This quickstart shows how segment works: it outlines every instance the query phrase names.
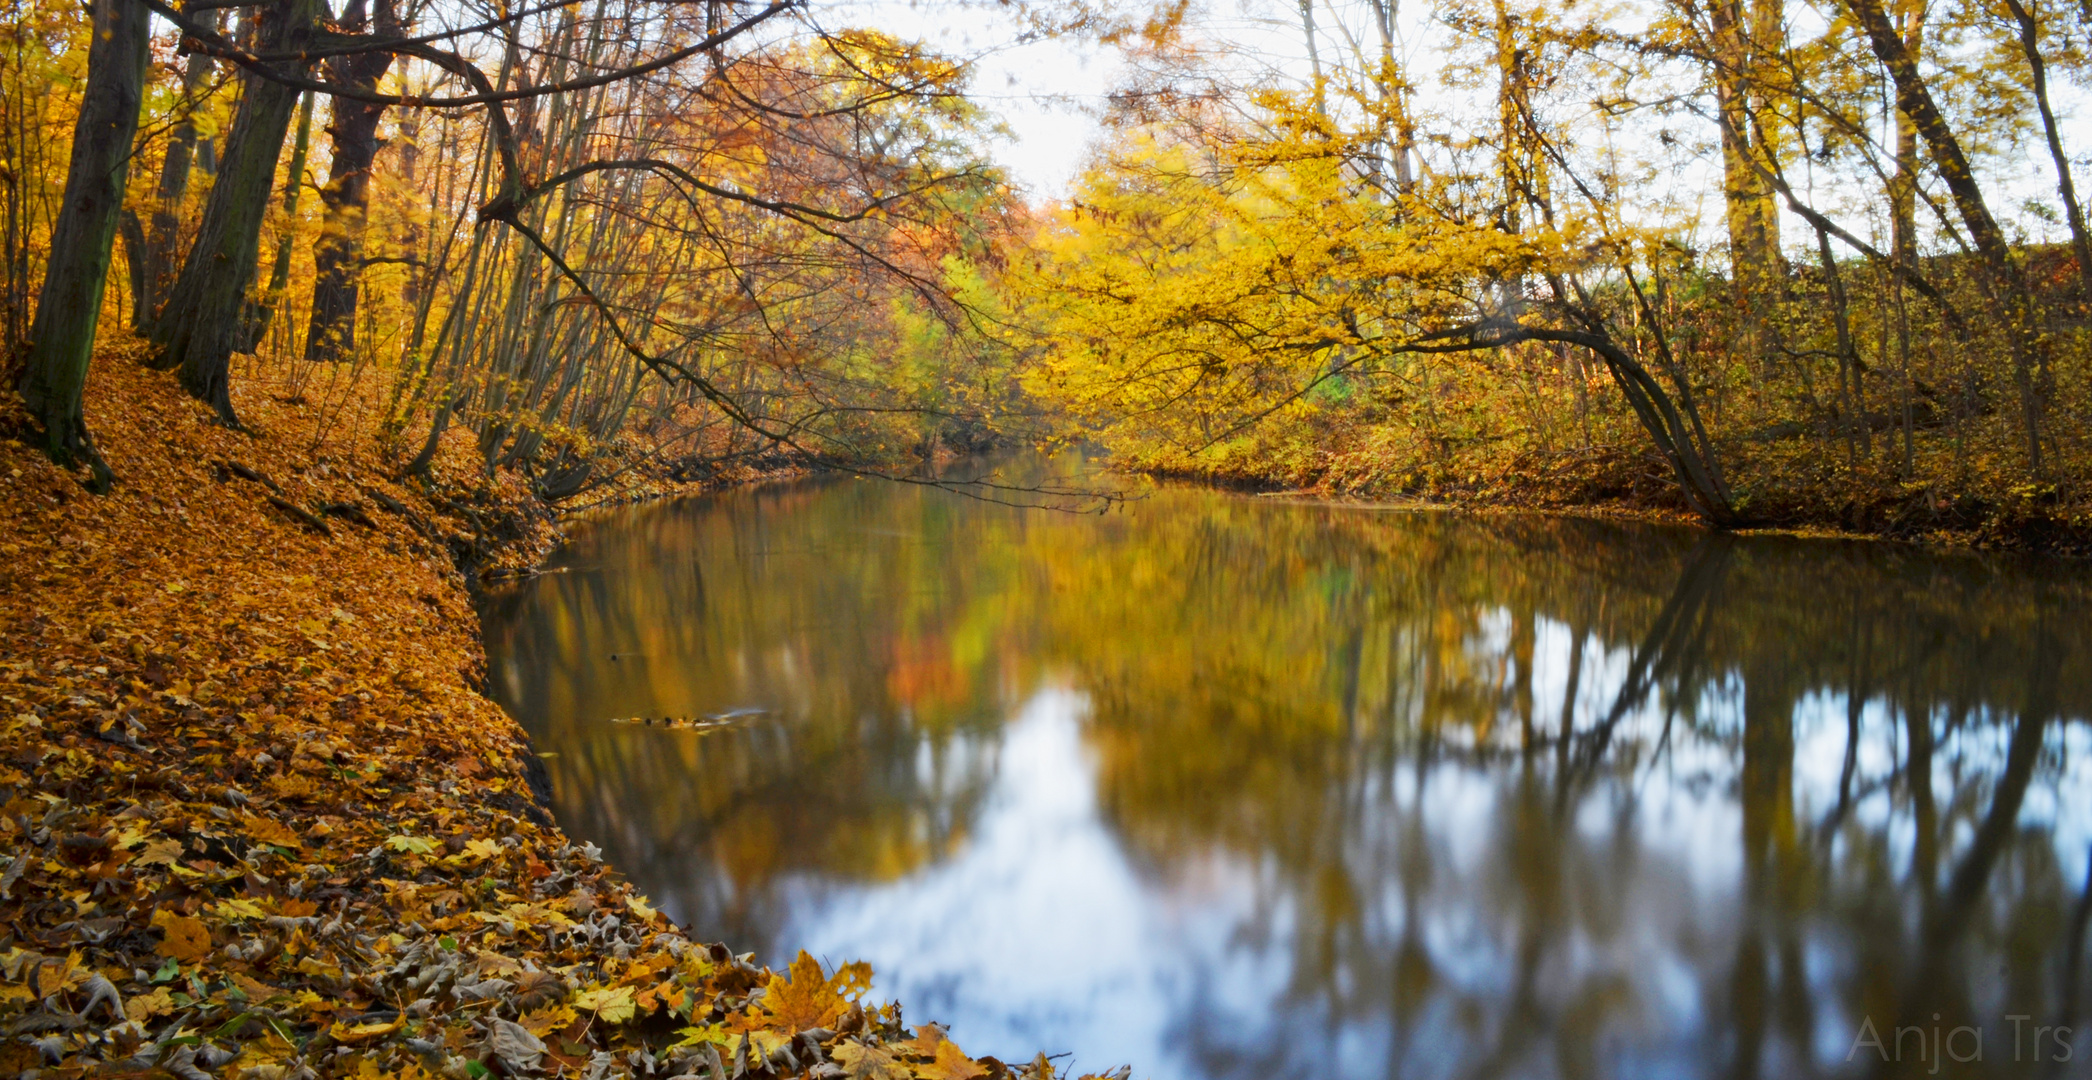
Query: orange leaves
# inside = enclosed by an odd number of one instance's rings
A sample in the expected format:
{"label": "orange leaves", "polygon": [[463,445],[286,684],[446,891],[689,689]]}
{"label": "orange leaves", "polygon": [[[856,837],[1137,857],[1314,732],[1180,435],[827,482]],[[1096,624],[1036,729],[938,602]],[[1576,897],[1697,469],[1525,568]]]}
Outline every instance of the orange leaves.
{"label": "orange leaves", "polygon": [[192,963],[202,959],[212,950],[212,939],[208,928],[201,920],[177,914],[164,907],[155,911],[151,924],[163,930],[163,940],[159,948],[160,954],[186,963]]}
{"label": "orange leaves", "polygon": [[925,1024],[917,1029],[917,1039],[910,1045],[916,1056],[930,1058],[928,1062],[914,1066],[914,1072],[923,1080],[975,1080],[988,1074],[988,1070],[966,1055],[953,1043],[944,1037],[943,1029],[935,1024]]}
{"label": "orange leaves", "polygon": [[299,835],[281,822],[272,818],[266,818],[249,814],[241,819],[241,829],[248,836],[261,843],[295,850],[303,848],[305,842]]}
{"label": "orange leaves", "polygon": [[942,1028],[935,1024],[924,1024],[918,1028],[916,1039],[879,1046],[850,1041],[837,1045],[832,1052],[834,1060],[851,1080],[975,1080],[989,1075],[989,1070],[978,1062],[966,1056],[956,1045],[945,1038]]}
{"label": "orange leaves", "polygon": [[[325,472],[297,456],[300,440],[256,440],[209,425],[164,378],[130,365],[102,365],[89,404],[126,484],[106,500],[10,500],[10,470],[64,483],[30,448],[0,439],[0,567],[52,568],[27,589],[0,589],[0,919],[22,944],[0,949],[0,1028],[54,1001],[102,1029],[128,1019],[216,1075],[426,1076],[473,1071],[490,1051],[513,1064],[561,1062],[576,1076],[595,1054],[672,1053],[669,1016],[698,1036],[683,1051],[802,1073],[834,1046],[867,1077],[975,1079],[979,1067],[946,1043],[905,1043],[897,1009],[861,1009],[871,971],[859,963],[829,973],[805,954],[780,973],[690,942],[600,860],[515,796],[522,739],[513,722],[460,676],[481,662],[467,605],[445,555],[393,515],[339,533],[319,567],[313,540],[272,517],[242,485],[220,485],[190,464],[238,449],[307,505],[380,483],[381,465],[362,441],[329,447]],[[108,1072],[143,1042],[72,1038],[56,1075]],[[0,1076],[48,1062],[26,1042],[0,1042]],[[488,516],[517,510],[521,488],[495,488],[475,505]],[[242,410],[260,429],[290,425],[274,402],[245,401]],[[540,530],[499,558],[533,562]],[[514,1028],[489,1048],[487,1026],[497,1020]],[[308,630],[325,630],[325,651],[306,644]]]}
{"label": "orange leaves", "polygon": [[832,977],[825,975],[819,962],[802,949],[790,967],[787,975],[772,975],[764,1002],[782,1026],[794,1032],[817,1028],[833,1028],[854,1002],[870,988],[870,967],[860,961],[844,965]]}

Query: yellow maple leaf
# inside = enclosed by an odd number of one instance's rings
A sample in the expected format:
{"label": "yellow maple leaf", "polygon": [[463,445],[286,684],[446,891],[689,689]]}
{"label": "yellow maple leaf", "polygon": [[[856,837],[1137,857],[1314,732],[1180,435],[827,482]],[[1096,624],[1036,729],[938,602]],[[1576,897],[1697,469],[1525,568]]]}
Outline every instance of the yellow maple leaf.
{"label": "yellow maple leaf", "polygon": [[[849,1007],[849,1000],[838,992],[836,982],[823,972],[820,963],[802,949],[788,969],[788,976],[772,975],[763,1003],[783,1026],[793,1031],[831,1027]],[[838,981],[844,975],[838,971]]]}
{"label": "yellow maple leaf", "polygon": [[335,1042],[346,1044],[353,1044],[378,1038],[391,1034],[402,1026],[402,1020],[396,1018],[388,1022],[368,1023],[350,1026],[337,1022],[328,1029],[328,1035]]}
{"label": "yellow maple leaf", "polygon": [[631,1019],[636,1014],[637,1008],[634,992],[631,987],[596,987],[578,995],[574,1003],[576,1007],[594,1012],[600,1020],[612,1024],[619,1024]]}
{"label": "yellow maple leaf", "polygon": [[680,1028],[677,1033],[682,1038],[674,1047],[687,1047],[710,1043],[726,1046],[732,1045],[732,1038],[723,1025],[715,1023]]}
{"label": "yellow maple leaf", "polygon": [[923,1080],[975,1080],[988,1074],[988,1070],[966,1055],[952,1042],[940,1039],[936,1047],[933,1061],[914,1066],[915,1075]]}
{"label": "yellow maple leaf", "polygon": [[518,1022],[533,1034],[542,1038],[552,1031],[565,1028],[578,1017],[574,1008],[564,1005],[555,1005],[521,1015]]}
{"label": "yellow maple leaf", "polygon": [[133,820],[119,828],[111,842],[113,847],[123,850],[131,849],[147,842],[153,836],[150,823]]}
{"label": "yellow maple leaf", "polygon": [[83,965],[81,955],[76,951],[63,960],[53,959],[44,961],[36,970],[34,980],[37,996],[46,998],[81,985],[93,974],[93,970]]}
{"label": "yellow maple leaf", "polygon": [[242,829],[249,837],[268,845],[295,849],[303,847],[303,838],[282,823],[273,819],[248,814],[242,821]]}
{"label": "yellow maple leaf", "polygon": [[124,1001],[124,1010],[128,1019],[141,1022],[156,1016],[170,1014],[174,1008],[171,993],[167,987],[161,986],[148,993],[134,994]]}
{"label": "yellow maple leaf", "polygon": [[182,845],[177,841],[170,839],[148,841],[142,850],[133,860],[134,864],[141,865],[164,864],[172,868],[182,856]]}
{"label": "yellow maple leaf", "polygon": [[222,901],[211,906],[212,913],[227,921],[261,919],[266,917],[266,913],[254,901],[236,898]]}

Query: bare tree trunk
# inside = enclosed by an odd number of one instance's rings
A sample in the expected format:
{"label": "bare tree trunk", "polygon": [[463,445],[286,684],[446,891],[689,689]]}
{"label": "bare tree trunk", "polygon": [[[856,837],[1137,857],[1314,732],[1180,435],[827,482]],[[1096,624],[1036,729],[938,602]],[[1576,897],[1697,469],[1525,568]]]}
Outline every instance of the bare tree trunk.
{"label": "bare tree trunk", "polygon": [[1395,53],[1397,28],[1398,0],[1370,0],[1376,31],[1380,39],[1379,72],[1376,79],[1394,127],[1392,145],[1389,149],[1397,192],[1408,193],[1414,186],[1413,158],[1415,141],[1414,123],[1409,113],[1408,84]]}
{"label": "bare tree trunk", "polygon": [[2005,236],[1992,215],[1966,155],[1937,106],[1921,73],[1879,0],[1844,0],[1844,4],[1867,34],[1874,53],[1888,71],[1897,88],[1899,109],[1908,116],[1927,146],[1986,267],[1990,299],[1998,307],[2013,363],[2020,401],[2029,469],[2038,476],[2046,473],[2041,444],[2046,373],[2036,335],[2030,291],[2021,268],[2014,259]]}
{"label": "bare tree trunk", "polygon": [[[210,404],[224,423],[237,424],[229,394],[229,357],[242,343],[244,302],[256,268],[260,234],[297,91],[271,80],[249,75],[198,234],[163,312],[154,324],[153,336],[162,349],[158,366],[180,368],[182,385],[193,395]],[[295,52],[307,41],[323,0],[279,0],[267,10],[258,34],[262,53]]]}
{"label": "bare tree trunk", "polygon": [[170,132],[141,259],[142,289],[133,310],[133,326],[141,331],[148,328],[164,300],[175,275],[182,209],[199,146],[200,137],[193,120],[194,110],[200,106],[203,92],[215,68],[212,59],[201,52],[192,52],[188,57],[184,72],[179,118]]}
{"label": "bare tree trunk", "polygon": [[[1895,171],[1887,184],[1891,211],[1891,250],[1895,258],[1906,267],[1916,267],[1916,211],[1918,180],[1921,164],[1919,157],[1919,139],[1915,125],[1899,107],[1895,115],[1896,122]],[[1903,0],[1905,8],[1900,14],[1900,32],[1908,52],[1914,58],[1921,54],[1928,5],[1922,0]]]}
{"label": "bare tree trunk", "polygon": [[287,172],[283,198],[285,224],[278,239],[269,281],[259,300],[245,305],[243,339],[238,351],[257,352],[287,288],[293,252],[296,216],[309,153],[311,124],[315,97],[308,90],[301,98],[292,156]]}
{"label": "bare tree trunk", "polygon": [[113,477],[96,450],[84,420],[83,397],[138,120],[149,49],[149,15],[137,0],[98,0],[94,7],[87,79],[77,119],[63,202],[54,221],[47,268],[32,329],[21,393],[28,407],[45,428],[45,450],[61,467],[83,462],[94,472],[93,489],[105,492]]}
{"label": "bare tree trunk", "polygon": [[2087,301],[2092,301],[2092,237],[2088,237],[2085,215],[2077,195],[2071,169],[2071,162],[2060,137],[2058,124],[2049,95],[2045,62],[2039,48],[2038,28],[2034,15],[2020,0],[2004,0],[2019,27],[2021,47],[2029,65],[2031,88],[2043,123],[2045,136],[2057,177],[2058,192],[2064,205],[2080,278]]}
{"label": "bare tree trunk", "polygon": [[[316,272],[305,356],[311,362],[343,360],[352,354],[362,257],[362,244],[373,161],[382,144],[376,134],[385,107],[334,97],[329,132],[333,146],[333,159],[328,185],[319,192],[324,209],[322,230],[314,251]],[[374,91],[391,62],[389,53],[371,53],[334,59],[328,66],[330,81],[364,91]],[[373,21],[375,34],[396,35],[400,29],[392,0],[379,0]],[[362,33],[365,20],[365,0],[350,0],[340,24],[345,32]]]}
{"label": "bare tree trunk", "polygon": [[1778,209],[1773,190],[1764,177],[1767,171],[1777,172],[1777,149],[1770,145],[1759,116],[1769,96],[1763,84],[1765,51],[1783,35],[1779,0],[1717,0],[1711,5],[1713,38],[1717,57],[1714,79],[1721,124],[1724,193],[1736,304],[1743,317],[1747,348],[1760,357],[1768,347],[1766,320],[1783,286],[1786,271],[1781,257]]}

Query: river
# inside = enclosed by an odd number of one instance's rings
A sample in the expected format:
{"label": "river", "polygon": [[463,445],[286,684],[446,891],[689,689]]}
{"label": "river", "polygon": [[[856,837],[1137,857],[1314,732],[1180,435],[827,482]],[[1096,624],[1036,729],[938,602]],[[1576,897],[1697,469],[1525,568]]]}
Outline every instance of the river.
{"label": "river", "polygon": [[834,479],[688,499],[594,517],[540,577],[493,598],[486,613],[492,690],[547,754],[558,818],[693,932],[781,965],[803,948],[832,963],[864,958],[912,1022],[939,1020],[969,1052],[1025,1061],[1041,1049],[1084,1071],[1131,1063],[1136,1078],[2089,1075],[2092,1009],[2085,960],[2092,825],[2091,573],[2071,564],[1566,519],[1333,507],[1164,485],[1104,515],[1018,509],[913,485]]}

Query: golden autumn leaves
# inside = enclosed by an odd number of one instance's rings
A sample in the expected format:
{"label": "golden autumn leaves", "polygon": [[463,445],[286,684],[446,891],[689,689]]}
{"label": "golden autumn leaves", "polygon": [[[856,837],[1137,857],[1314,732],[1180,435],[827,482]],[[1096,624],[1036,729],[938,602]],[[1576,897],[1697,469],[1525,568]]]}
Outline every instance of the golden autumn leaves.
{"label": "golden autumn leaves", "polygon": [[[97,392],[128,403],[120,411],[91,400],[100,429],[120,435],[125,484],[105,500],[55,499],[54,469],[22,442],[0,441],[0,544],[32,577],[0,602],[0,829],[12,857],[0,861],[0,1071],[286,1080],[322,1076],[438,1078],[605,1075],[1020,1077],[1045,1080],[1051,1067],[1011,1069],[901,1026],[898,1008],[864,1005],[871,972],[857,964],[826,973],[808,957],[779,973],[690,939],[607,868],[594,848],[569,842],[534,803],[519,767],[527,750],[511,720],[468,686],[482,664],[461,581],[429,530],[472,530],[468,517],[442,509],[469,498],[480,523],[520,510],[520,487],[380,488],[417,514],[376,514],[323,535],[298,526],[207,466],[232,452],[309,503],[335,483],[386,484],[372,444],[353,429],[327,448],[325,469],[286,441],[227,432],[146,374],[115,364]],[[489,556],[533,562],[546,536],[539,521]],[[265,398],[241,406],[261,430],[292,424],[296,409]]]}

